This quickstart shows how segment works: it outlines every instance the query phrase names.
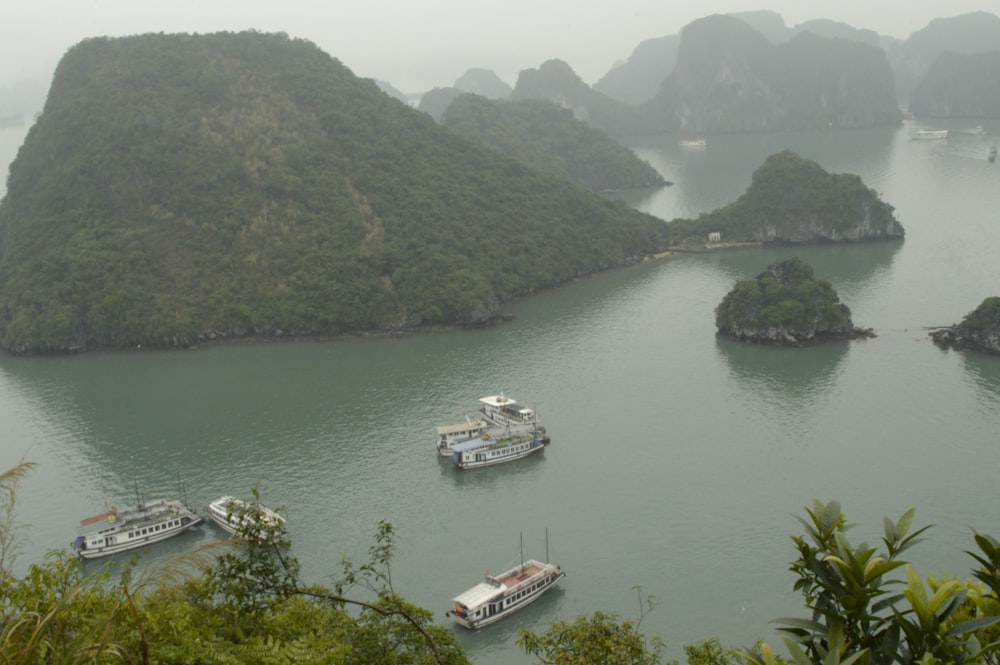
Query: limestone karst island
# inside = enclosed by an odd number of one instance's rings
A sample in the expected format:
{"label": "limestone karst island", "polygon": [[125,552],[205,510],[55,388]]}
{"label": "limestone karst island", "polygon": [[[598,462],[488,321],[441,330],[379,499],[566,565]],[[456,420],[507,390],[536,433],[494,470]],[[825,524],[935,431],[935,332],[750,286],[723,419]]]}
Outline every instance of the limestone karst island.
{"label": "limestone karst island", "polygon": [[[504,304],[534,292],[674,249],[725,243],[794,243],[898,238],[903,232],[890,207],[855,176],[832,174],[788,151],[768,158],[738,201],[695,220],[661,220],[594,192],[624,186],[665,184],[655,171],[593,128],[532,101],[505,107],[469,99],[458,105],[445,124],[391,97],[306,40],[252,32],[87,39],[68,50],[57,68],[45,105],[10,169],[7,194],[0,206],[0,346],[15,353],[67,352],[107,348],[182,348],[213,340],[249,337],[289,338],[418,330],[430,327],[482,325],[498,319]],[[515,127],[529,117],[564,135],[549,146],[574,165],[569,171],[530,147],[542,139],[528,135],[490,142],[459,131],[473,119],[483,127]]]}

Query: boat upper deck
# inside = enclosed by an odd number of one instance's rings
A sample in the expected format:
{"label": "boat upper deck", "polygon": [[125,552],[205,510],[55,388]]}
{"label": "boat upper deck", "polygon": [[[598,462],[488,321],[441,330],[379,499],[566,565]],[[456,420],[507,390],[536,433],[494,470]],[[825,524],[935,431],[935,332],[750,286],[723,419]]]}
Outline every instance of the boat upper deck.
{"label": "boat upper deck", "polygon": [[437,429],[438,434],[442,436],[458,434],[474,431],[481,431],[487,428],[487,423],[481,419],[476,421],[456,423],[452,425],[438,426]]}
{"label": "boat upper deck", "polygon": [[554,570],[554,566],[533,560],[529,560],[520,566],[504,573],[498,577],[486,576],[485,580],[454,598],[453,602],[469,608],[474,608],[490,600],[499,594],[511,591],[536,579],[541,575],[550,570]]}

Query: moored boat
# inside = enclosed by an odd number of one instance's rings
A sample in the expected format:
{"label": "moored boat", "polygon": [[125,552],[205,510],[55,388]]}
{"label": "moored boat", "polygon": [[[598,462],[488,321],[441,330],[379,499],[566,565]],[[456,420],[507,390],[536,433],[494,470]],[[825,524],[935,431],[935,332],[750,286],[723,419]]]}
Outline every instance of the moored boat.
{"label": "moored boat", "polygon": [[914,132],[913,138],[917,140],[925,140],[946,139],[948,136],[948,129],[919,129]]}
{"label": "moored boat", "polygon": [[495,425],[503,427],[521,425],[537,425],[537,416],[534,410],[519,403],[515,400],[502,394],[484,397],[478,399],[482,405],[479,411],[486,420]]}
{"label": "moored boat", "polygon": [[466,418],[466,422],[437,427],[438,440],[437,447],[440,455],[451,458],[452,452],[452,446],[457,443],[479,437],[486,433],[490,425],[485,419],[472,420]]}
{"label": "moored boat", "polygon": [[263,528],[276,534],[285,532],[285,519],[275,511],[264,506],[260,503],[252,504],[227,495],[214,500],[208,505],[207,514],[212,521],[230,535],[234,535],[242,529],[246,530],[244,526],[255,520],[263,522]]}
{"label": "moored boat", "polygon": [[81,520],[80,532],[72,543],[72,547],[82,559],[93,559],[132,550],[176,536],[203,522],[203,518],[178,500],[160,500],[139,503],[136,507],[120,511],[114,507],[104,513]]}
{"label": "moored boat", "polygon": [[540,427],[523,427],[492,428],[479,437],[451,445],[452,459],[457,466],[462,469],[476,468],[498,464],[522,458],[542,450],[551,440]]}
{"label": "moored boat", "polygon": [[703,148],[707,146],[707,141],[704,139],[686,139],[679,141],[679,146],[687,148]]}
{"label": "moored boat", "polygon": [[454,622],[468,629],[477,629],[490,625],[530,604],[539,598],[547,591],[555,587],[565,574],[558,565],[528,560],[498,576],[491,576],[487,570],[483,581],[452,599],[453,608],[446,613]]}

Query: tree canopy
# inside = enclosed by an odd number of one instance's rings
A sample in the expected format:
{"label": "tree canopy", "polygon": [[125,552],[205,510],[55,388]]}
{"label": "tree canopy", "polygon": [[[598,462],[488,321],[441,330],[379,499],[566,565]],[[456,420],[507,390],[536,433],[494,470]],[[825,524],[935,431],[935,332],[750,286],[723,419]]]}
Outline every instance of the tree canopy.
{"label": "tree canopy", "polygon": [[467,94],[452,101],[443,115],[442,125],[469,140],[480,142],[540,170],[555,174],[596,192],[665,185],[666,181],[650,164],[638,158],[632,150],[620,144],[604,133],[573,117],[572,112],[542,100],[492,101],[480,96]]}

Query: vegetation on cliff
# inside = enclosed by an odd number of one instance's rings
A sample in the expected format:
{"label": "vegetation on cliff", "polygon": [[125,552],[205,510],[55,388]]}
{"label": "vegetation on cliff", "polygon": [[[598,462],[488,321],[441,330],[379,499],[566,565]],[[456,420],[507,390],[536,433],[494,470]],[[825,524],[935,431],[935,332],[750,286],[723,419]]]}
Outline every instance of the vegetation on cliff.
{"label": "vegetation on cliff", "polygon": [[796,257],[772,264],[754,279],[739,281],[716,308],[716,325],[719,333],[739,340],[752,342],[795,345],[832,338],[840,339],[872,336],[871,330],[857,328],[853,325],[849,308],[841,302],[829,281],[814,278],[813,269]]}
{"label": "vegetation on cliff", "polygon": [[464,138],[482,143],[533,167],[573,181],[588,189],[598,192],[668,184],[651,165],[637,157],[633,151],[615,141],[604,133],[573,117],[571,112],[542,100],[527,100],[515,102],[491,101],[477,95],[463,95],[451,103],[441,120],[443,125]]}
{"label": "vegetation on cliff", "polygon": [[735,202],[692,220],[674,220],[670,225],[673,243],[703,245],[710,233],[719,233],[721,241],[727,243],[781,243],[848,242],[878,239],[902,238],[905,230],[895,218],[893,206],[885,202],[855,174],[831,174],[814,161],[804,159],[792,151],[786,150],[768,157],[752,176],[750,187]]}
{"label": "vegetation on cliff", "polygon": [[976,309],[971,312],[959,323],[952,326],[931,331],[930,336],[935,343],[943,348],[953,348],[959,350],[970,350],[996,354],[1000,354],[1000,297],[987,297]]}
{"label": "vegetation on cliff", "polygon": [[57,68],[47,103],[10,169],[7,195],[0,205],[0,345],[19,352],[188,344],[209,336],[324,334],[484,322],[496,316],[501,302],[592,272],[615,266],[666,246],[666,224],[454,135],[425,115],[393,99],[308,42],[254,32],[88,39],[69,50]]}

